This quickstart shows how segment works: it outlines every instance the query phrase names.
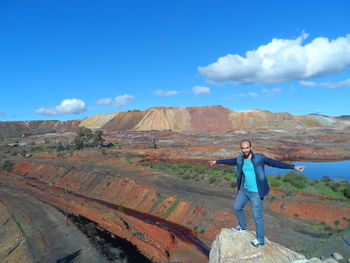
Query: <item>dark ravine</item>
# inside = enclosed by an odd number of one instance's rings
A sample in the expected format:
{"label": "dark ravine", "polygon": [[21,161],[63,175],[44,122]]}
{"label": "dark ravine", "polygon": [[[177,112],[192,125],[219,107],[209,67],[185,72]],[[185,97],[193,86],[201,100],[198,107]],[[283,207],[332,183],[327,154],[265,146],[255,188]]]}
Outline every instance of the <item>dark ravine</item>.
{"label": "dark ravine", "polygon": [[141,220],[146,223],[154,225],[167,231],[171,233],[185,242],[190,243],[194,245],[203,253],[208,257],[210,249],[201,241],[196,237],[196,233],[187,228],[175,223],[169,221],[162,218],[147,214],[136,210],[97,199],[89,197],[85,195],[74,192],[70,190],[67,190],[61,187],[48,185],[48,183],[44,181],[24,174],[23,177],[29,180],[31,180],[44,186],[51,190],[58,191],[63,194],[65,193],[77,197],[81,199],[102,205],[113,209],[117,211]]}
{"label": "dark ravine", "polygon": [[89,239],[100,252],[100,253],[106,257],[108,261],[113,262],[120,262],[131,263],[135,262],[140,263],[154,263],[140,253],[136,246],[124,239],[114,235],[111,233],[101,228],[94,222],[82,216],[78,216],[73,214],[68,215],[70,221],[74,223]]}

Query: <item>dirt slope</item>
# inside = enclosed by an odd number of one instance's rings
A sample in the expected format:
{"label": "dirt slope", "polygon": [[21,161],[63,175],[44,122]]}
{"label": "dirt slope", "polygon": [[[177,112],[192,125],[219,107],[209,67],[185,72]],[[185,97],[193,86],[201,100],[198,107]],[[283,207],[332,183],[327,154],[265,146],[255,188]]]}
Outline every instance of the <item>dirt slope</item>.
{"label": "dirt slope", "polygon": [[[30,194],[20,190],[17,186],[14,188],[10,181],[6,180],[7,178],[2,179],[3,184],[0,189],[0,198],[7,208],[13,219],[15,220],[21,231],[16,231],[22,234],[26,245],[30,248],[26,252],[27,255],[23,255],[23,252],[19,251],[13,252],[17,259],[13,261],[10,260],[6,262],[67,262],[86,263],[107,262],[95,249],[84,235],[76,228],[71,223],[66,225],[66,218],[54,208],[32,197]],[[31,257],[33,261],[24,261]],[[68,261],[69,258],[74,261]]]}

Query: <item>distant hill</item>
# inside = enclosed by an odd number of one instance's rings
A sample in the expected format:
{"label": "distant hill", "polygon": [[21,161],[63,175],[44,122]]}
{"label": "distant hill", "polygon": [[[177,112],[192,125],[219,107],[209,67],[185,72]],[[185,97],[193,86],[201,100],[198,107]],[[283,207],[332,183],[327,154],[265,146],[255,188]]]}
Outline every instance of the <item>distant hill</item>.
{"label": "distant hill", "polygon": [[48,120],[46,121],[20,121],[0,122],[0,137],[12,137],[24,135],[41,134],[45,133],[60,132],[71,131],[76,129],[81,121],[81,120],[62,121],[54,120]]}
{"label": "distant hill", "polygon": [[124,111],[95,115],[82,120],[62,121],[49,120],[47,121],[28,121],[0,122],[0,137],[4,137],[55,132],[73,131],[79,127],[85,127],[93,129],[118,130],[134,130],[138,131],[147,130],[169,130],[181,132],[209,132],[216,131],[270,129],[277,130],[282,130],[320,128],[343,128],[350,127],[350,117],[330,117],[322,115],[306,115],[298,116],[287,113],[274,113],[269,111],[256,109],[246,111],[236,112],[222,106],[206,106],[202,107],[155,107],[142,111],[137,110],[129,111]]}
{"label": "distant hill", "polygon": [[221,131],[247,129],[297,129],[320,128],[329,127],[340,128],[349,126],[350,122],[337,118],[329,117],[321,115],[309,115],[297,116],[287,113],[274,113],[264,110],[252,110],[239,112],[235,112],[222,106],[208,106],[204,107],[156,107],[141,111],[116,112],[114,113],[97,115],[84,119],[79,126],[90,128],[97,128],[115,130],[169,130],[185,132],[200,132]]}

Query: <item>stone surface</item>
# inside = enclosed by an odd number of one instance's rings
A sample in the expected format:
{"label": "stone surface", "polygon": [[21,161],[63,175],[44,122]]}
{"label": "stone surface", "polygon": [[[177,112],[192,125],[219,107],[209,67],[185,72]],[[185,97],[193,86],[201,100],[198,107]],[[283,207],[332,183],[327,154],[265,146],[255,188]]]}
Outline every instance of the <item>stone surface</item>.
{"label": "stone surface", "polygon": [[328,258],[323,261],[321,262],[326,263],[338,263],[338,261],[333,258]]}
{"label": "stone surface", "polygon": [[255,236],[252,232],[242,233],[237,232],[231,229],[222,229],[220,233],[216,238],[212,245],[209,258],[209,263],[232,263],[236,262],[243,263],[283,263],[306,259],[305,257],[295,252],[276,243],[270,241],[266,238],[266,244],[260,248],[252,248],[248,243],[255,239]]}
{"label": "stone surface", "polygon": [[340,261],[338,260],[343,260],[344,259],[343,256],[338,253],[336,253],[336,252],[332,254],[332,256],[335,260]]}
{"label": "stone surface", "polygon": [[28,243],[20,228],[15,221],[12,216],[8,211],[4,204],[0,200],[0,262],[5,263],[12,263],[16,262],[29,263],[35,262],[30,252],[29,244]]}

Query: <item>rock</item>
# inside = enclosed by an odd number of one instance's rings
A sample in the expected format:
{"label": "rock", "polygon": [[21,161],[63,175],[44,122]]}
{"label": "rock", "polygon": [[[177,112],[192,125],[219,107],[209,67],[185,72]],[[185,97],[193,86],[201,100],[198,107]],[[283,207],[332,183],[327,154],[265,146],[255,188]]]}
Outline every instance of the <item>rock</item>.
{"label": "rock", "polygon": [[343,260],[344,259],[343,256],[338,253],[336,253],[336,252],[332,254],[332,256],[335,260],[340,261],[338,260]]}
{"label": "rock", "polygon": [[255,239],[255,234],[252,232],[242,233],[236,232],[233,230],[223,228],[212,244],[209,259],[209,263],[232,263],[236,262],[243,263],[277,263],[298,262],[298,260],[306,260],[304,256],[285,247],[276,243],[272,242],[265,238],[265,245],[259,249],[250,247],[249,242]]}
{"label": "rock", "polygon": [[325,263],[338,263],[338,261],[332,258],[328,258],[325,260],[321,262]]}
{"label": "rock", "polygon": [[311,259],[306,262],[309,263],[322,263],[323,261],[321,259],[317,258],[311,258]]}
{"label": "rock", "polygon": [[322,263],[323,261],[317,258],[313,258],[311,259],[298,260],[291,262],[294,263]]}

